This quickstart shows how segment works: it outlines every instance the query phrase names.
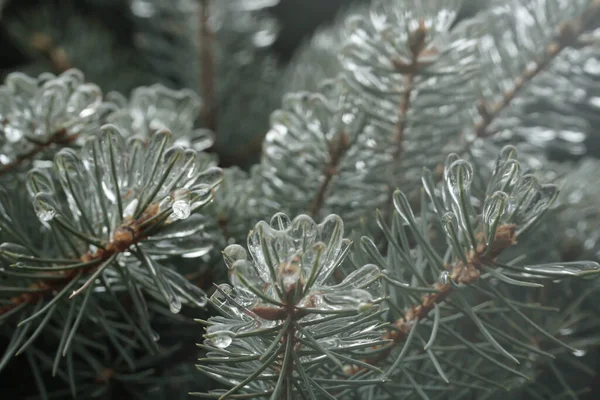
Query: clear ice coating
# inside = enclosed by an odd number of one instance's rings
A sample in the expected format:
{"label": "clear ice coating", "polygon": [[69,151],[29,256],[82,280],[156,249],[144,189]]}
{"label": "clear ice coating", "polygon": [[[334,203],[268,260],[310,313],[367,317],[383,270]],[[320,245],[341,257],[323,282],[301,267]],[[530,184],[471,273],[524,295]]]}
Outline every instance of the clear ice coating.
{"label": "clear ice coating", "polygon": [[107,122],[111,123],[120,128],[122,132],[151,137],[153,133],[165,129],[172,131],[176,144],[191,147],[199,151],[205,150],[214,144],[214,134],[206,129],[194,129],[194,123],[200,115],[202,102],[199,96],[193,91],[188,89],[176,90],[168,88],[160,83],[146,87],[140,87],[133,90],[129,101],[112,93],[111,100],[121,108],[107,118]]}
{"label": "clear ice coating", "polygon": [[191,213],[191,209],[190,204],[188,200],[178,200],[174,202],[173,202],[172,206],[173,214],[177,219],[185,219],[189,217]]}
{"label": "clear ice coating", "polygon": [[483,207],[482,216],[482,221],[486,230],[486,233],[488,242],[493,239],[494,232],[491,231],[499,224],[504,213],[505,208],[509,200],[509,196],[505,193],[501,191],[497,191],[490,196],[486,197]]}
{"label": "clear ice coating", "polygon": [[[257,200],[270,206],[269,215],[282,209],[300,213],[315,207],[315,218],[321,218],[330,214],[344,215],[345,224],[355,228],[363,215],[369,210],[375,209],[385,202],[388,181],[385,171],[390,161],[389,155],[384,151],[386,144],[383,139],[387,134],[383,128],[375,123],[360,107],[355,97],[350,96],[344,81],[329,82],[319,93],[299,92],[285,95],[280,109],[271,114],[271,129],[266,133],[261,166],[257,171],[262,182],[261,188],[265,195]],[[332,177],[325,193],[319,195],[321,184],[333,160],[331,149],[348,145],[336,167],[336,174]],[[292,161],[295,168],[289,168]]]}
{"label": "clear ice coating", "polygon": [[0,138],[0,172],[3,165],[9,165],[18,162],[21,156],[39,151],[39,146],[44,146],[44,152],[39,153],[38,157],[50,158],[52,148],[49,144],[56,142],[75,144],[80,143],[79,134],[96,130],[108,114],[114,110],[114,105],[103,102],[101,90],[94,84],[84,82],[84,76],[79,70],[71,69],[57,76],[47,73],[34,78],[18,72],[9,74],[0,89],[0,128],[4,133]]}
{"label": "clear ice coating", "polygon": [[[220,284],[209,300],[221,315],[208,318],[204,344],[220,352],[209,351],[206,357],[225,356],[264,356],[265,344],[282,345],[279,339],[273,341],[288,319],[294,324],[301,324],[294,334],[300,339],[294,350],[300,354],[307,348],[315,349],[302,356],[302,363],[320,360],[325,356],[321,349],[337,350],[358,345],[367,347],[380,344],[384,326],[374,313],[379,312],[379,303],[384,296],[381,281],[381,270],[376,265],[368,264],[352,272],[337,284],[330,277],[335,268],[339,267],[348,253],[350,242],[344,235],[344,224],[338,215],[330,215],[319,224],[305,214],[291,219],[283,213],[277,213],[270,220],[258,222],[248,236],[248,250],[237,244],[228,245],[223,252],[224,260],[229,272],[231,284]],[[264,359],[251,359],[241,369],[249,373],[264,364]],[[310,334],[319,344],[319,348],[302,344]],[[276,373],[268,364],[267,374]],[[218,365],[215,370],[218,375]]]}
{"label": "clear ice coating", "polygon": [[171,194],[173,215],[174,215],[176,219],[187,219],[191,214],[191,207],[190,200],[191,194],[189,190],[185,188],[182,188],[175,191]]}
{"label": "clear ice coating", "polygon": [[523,269],[529,272],[559,277],[570,276],[586,276],[595,275],[600,273],[600,264],[593,261],[577,261],[573,262],[566,262],[542,264],[536,265],[524,266]]}
{"label": "clear ice coating", "polygon": [[[556,56],[551,64],[544,66],[543,73],[523,86],[514,100],[492,123],[487,132],[496,132],[497,141],[515,143],[533,148],[535,152],[550,152],[557,160],[585,154],[588,140],[594,129],[588,115],[598,114],[598,106],[589,103],[597,95],[598,69],[587,70],[586,66],[597,64],[598,56],[597,46],[584,46],[575,48],[567,47]],[[555,39],[556,31],[547,27],[560,26],[585,14],[585,10],[590,4],[589,0],[558,1],[554,0],[536,0],[526,1],[513,0],[504,2],[495,2],[484,15],[487,28],[480,41],[479,59],[485,72],[477,81],[486,104],[499,103],[507,91],[512,89],[525,70],[529,72],[539,66],[533,61],[545,56],[546,48],[539,43],[550,43]],[[556,110],[569,110],[568,116]],[[588,34],[592,36],[599,34],[591,30]]]}
{"label": "clear ice coating", "polygon": [[446,270],[445,270],[443,271],[442,271],[439,278],[439,282],[444,285],[448,284],[450,281],[450,272]]}
{"label": "clear ice coating", "polygon": [[223,331],[221,332],[215,333],[211,338],[212,343],[217,347],[221,349],[225,349],[225,348],[229,347],[233,340],[233,334],[229,332]]}
{"label": "clear ice coating", "polygon": [[[558,187],[554,184],[540,184],[530,169],[522,168],[520,163],[516,160],[517,152],[515,146],[510,145],[504,147],[498,154],[486,187],[477,188],[477,192],[486,193],[479,198],[471,194],[471,187],[475,173],[470,163],[453,153],[448,156],[445,163],[443,191],[440,199],[431,181],[431,174],[426,172],[423,180],[426,184],[426,192],[432,201],[448,240],[455,247],[466,238],[474,247],[479,243],[481,234],[485,240],[485,244],[489,246],[495,237],[496,229],[503,224],[515,224],[517,237],[536,224],[549,208],[552,207],[558,194]],[[405,219],[409,209],[408,200],[404,197],[402,215]],[[443,208],[442,212],[437,208]]]}
{"label": "clear ice coating", "polygon": [[[101,246],[115,248],[122,253],[117,262],[125,263],[139,283],[163,299],[173,313],[178,313],[184,303],[202,306],[206,303],[205,294],[161,261],[173,256],[196,258],[206,255],[213,247],[217,239],[214,222],[199,212],[203,206],[211,202],[222,178],[222,171],[207,161],[203,153],[176,145],[172,133],[164,129],[150,135],[149,140],[137,136],[126,138],[116,126],[108,124],[101,127],[97,135],[89,135],[80,151],[66,147],[58,152],[50,166],[36,167],[29,172],[26,187],[33,199],[34,210],[40,220],[46,223],[60,216],[56,223],[46,224],[50,229],[67,226],[66,234],[78,257],[95,252],[91,249]],[[141,240],[136,240],[135,235],[141,235]]]}
{"label": "clear ice coating", "polygon": [[52,202],[53,202],[50,194],[45,192],[40,192],[35,196],[33,200],[33,204],[34,210],[40,221],[45,222],[51,221],[56,215],[56,209]]}
{"label": "clear ice coating", "polygon": [[[473,87],[480,73],[477,55],[477,44],[482,26],[477,23],[453,25],[462,6],[463,0],[431,0],[427,1],[409,0],[380,0],[372,2],[366,15],[354,15],[348,18],[344,34],[344,44],[338,55],[344,79],[356,97],[360,109],[367,110],[387,131],[379,136],[380,153],[390,157],[388,170],[394,171],[393,187],[399,187],[409,195],[417,188],[415,184],[424,166],[432,170],[443,162],[445,154],[456,149],[454,141],[472,121],[471,110],[464,104],[474,104],[477,99],[477,88]],[[439,93],[452,93],[458,101],[451,102],[440,101]],[[410,107],[403,111],[402,105],[406,94],[410,96]],[[401,126],[402,137],[401,141],[396,130]],[[411,75],[410,88],[406,79],[407,74]]]}
{"label": "clear ice coating", "polygon": [[445,175],[446,185],[451,196],[459,207],[461,203],[461,196],[466,197],[467,201],[470,201],[470,188],[473,178],[473,169],[470,163],[465,160],[460,159],[453,162],[449,167]]}

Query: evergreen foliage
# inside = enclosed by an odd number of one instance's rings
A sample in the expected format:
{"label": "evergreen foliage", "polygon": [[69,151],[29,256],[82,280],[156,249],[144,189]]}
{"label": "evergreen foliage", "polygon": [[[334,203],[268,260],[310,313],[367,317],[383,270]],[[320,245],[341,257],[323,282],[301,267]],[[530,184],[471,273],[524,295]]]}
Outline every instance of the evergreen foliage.
{"label": "evergreen foliage", "polygon": [[[13,4],[2,10],[0,23],[29,62],[6,75],[0,89],[0,391],[1,398],[80,399],[282,399],[534,399],[593,398],[600,341],[599,283],[600,217],[597,140],[600,117],[600,2],[596,0],[493,0],[472,15],[465,12],[463,0],[372,0],[347,7],[334,23],[308,41],[284,70],[269,49],[277,36],[277,21],[267,12],[278,0],[88,0],[76,2],[57,0],[34,9]],[[110,10],[126,25],[127,40],[119,40],[99,10]],[[12,390],[13,380],[24,387]]]}

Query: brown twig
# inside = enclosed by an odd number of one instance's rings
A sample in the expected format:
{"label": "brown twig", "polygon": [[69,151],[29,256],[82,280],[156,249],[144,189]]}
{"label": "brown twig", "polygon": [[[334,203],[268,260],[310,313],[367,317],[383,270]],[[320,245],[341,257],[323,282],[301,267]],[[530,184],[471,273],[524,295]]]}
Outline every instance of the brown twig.
{"label": "brown twig", "polygon": [[338,173],[338,167],[345,153],[349,146],[349,140],[348,136],[345,132],[341,132],[336,138],[334,142],[329,144],[329,163],[325,170],[323,171],[324,177],[323,181],[318,189],[316,194],[311,203],[309,210],[309,214],[314,218],[318,217],[325,200],[326,194],[333,177]]}
{"label": "brown twig", "polygon": [[31,304],[56,291],[59,291],[74,279],[80,272],[85,270],[86,275],[90,275],[94,273],[101,264],[116,254],[123,252],[146,237],[149,228],[145,228],[142,224],[159,213],[159,207],[157,203],[152,203],[137,220],[127,220],[115,229],[111,240],[102,248],[97,249],[95,252],[89,252],[80,257],[80,262],[87,263],[95,262],[95,267],[83,266],[81,268],[58,271],[52,271],[51,275],[53,279],[59,276],[63,279],[55,279],[41,280],[32,284],[27,288],[36,290],[22,293],[10,299],[10,304],[0,307],[0,316],[25,303]]}
{"label": "brown twig", "polygon": [[411,60],[407,63],[399,59],[391,59],[396,71],[404,75],[404,90],[398,107],[397,116],[397,123],[394,130],[393,139],[395,147],[392,155],[393,159],[392,166],[392,179],[387,188],[388,191],[387,202],[383,207],[385,215],[390,215],[393,208],[392,195],[397,186],[396,178],[395,165],[404,152],[405,133],[407,125],[407,115],[411,106],[411,102],[415,84],[415,80],[421,69],[432,63],[426,58],[437,52],[436,48],[427,49],[425,40],[427,32],[424,20],[421,20],[417,29],[409,36],[408,43],[411,54]]}
{"label": "brown twig", "polygon": [[[506,224],[498,227],[492,244],[492,248],[488,251],[483,241],[467,255],[467,265],[460,261],[451,266],[447,266],[449,283],[435,283],[434,288],[438,291],[431,294],[424,295],[419,303],[408,307],[403,317],[394,322],[393,326],[383,338],[392,340],[393,346],[388,346],[372,358],[364,361],[372,365],[376,365],[388,357],[396,345],[404,342],[410,332],[420,320],[427,318],[436,305],[446,300],[453,290],[453,286],[450,281],[457,285],[471,285],[480,278],[482,265],[486,264],[498,257],[500,253],[516,243],[516,224]],[[361,369],[357,367],[351,369],[350,373],[357,373]]]}
{"label": "brown twig", "polygon": [[487,105],[482,101],[478,106],[478,108],[481,119],[475,124],[474,129],[476,136],[483,138],[493,136],[496,132],[491,132],[487,131],[490,125],[503,110],[508,107],[522,89],[538,75],[547,68],[552,61],[565,49],[569,47],[580,47],[589,44],[593,42],[583,42],[578,39],[582,34],[600,21],[600,0],[595,0],[581,16],[571,20],[567,21],[560,26],[558,35],[547,45],[544,57],[532,68],[528,65],[522,73],[517,77],[513,83],[513,88],[503,93],[503,97],[497,102],[491,105]]}
{"label": "brown twig", "polygon": [[218,124],[217,116],[218,108],[216,96],[215,81],[215,62],[213,50],[213,34],[210,29],[209,25],[210,11],[210,0],[199,0],[200,6],[199,14],[200,22],[199,38],[201,74],[202,91],[201,89],[204,105],[203,110],[204,126],[217,134]]}
{"label": "brown twig", "polygon": [[396,70],[404,75],[404,91],[399,106],[397,114],[398,119],[394,134],[394,140],[396,147],[393,156],[394,160],[398,159],[404,151],[404,144],[406,124],[407,120],[406,117],[411,103],[411,99],[414,88],[415,78],[421,68],[426,65],[421,60],[425,47],[425,40],[427,31],[424,20],[421,20],[417,29],[409,36],[409,46],[411,53],[411,61],[407,64],[400,60],[396,59],[392,60]]}
{"label": "brown twig", "polygon": [[64,129],[60,129],[49,138],[46,142],[40,143],[36,143],[36,147],[26,153],[21,155],[14,161],[1,167],[0,170],[0,176],[4,175],[20,165],[21,163],[34,157],[41,152],[55,145],[66,145],[76,140],[78,136],[77,134],[72,135],[68,135],[68,132]]}
{"label": "brown twig", "polygon": [[31,46],[49,60],[55,74],[60,74],[73,67],[72,64],[64,48],[60,46],[57,46],[53,39],[45,33],[38,32],[31,35]]}

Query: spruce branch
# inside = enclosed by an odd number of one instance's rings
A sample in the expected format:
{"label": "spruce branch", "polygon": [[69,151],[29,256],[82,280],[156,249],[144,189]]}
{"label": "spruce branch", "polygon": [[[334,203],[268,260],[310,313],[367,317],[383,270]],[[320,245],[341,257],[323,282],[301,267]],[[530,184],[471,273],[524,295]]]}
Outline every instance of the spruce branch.
{"label": "spruce branch", "polygon": [[[249,235],[248,241],[253,260],[249,260],[245,249],[238,245],[229,245],[224,252],[225,262],[229,269],[232,286],[225,284],[219,286],[210,301],[222,314],[204,322],[207,326],[203,348],[208,349],[207,358],[201,359],[198,369],[231,386],[231,390],[206,393],[192,393],[204,397],[233,398],[237,395],[269,396],[273,399],[322,394],[329,396],[342,393],[345,387],[359,382],[346,383],[344,364],[354,362],[369,367],[357,360],[364,347],[382,342],[376,338],[381,326],[377,321],[381,291],[379,280],[380,270],[373,265],[367,265],[351,274],[340,284],[331,286],[326,283],[329,277],[343,261],[349,250],[350,242],[343,238],[343,223],[339,217],[331,215],[318,225],[309,216],[301,215],[290,221],[286,215],[280,213],[273,216],[269,225],[262,220]],[[316,368],[335,368],[332,374],[337,378],[329,380],[320,379]]]}
{"label": "spruce branch", "polygon": [[21,165],[37,157],[39,153],[43,153],[53,148],[67,146],[71,143],[77,140],[77,135],[68,136],[66,130],[62,129],[51,135],[46,141],[35,143],[35,147],[25,153],[20,155],[12,161],[0,167],[0,176],[10,173]]}
{"label": "spruce branch", "polygon": [[[19,241],[19,234],[12,237],[17,243],[5,242],[0,247],[0,255],[10,280],[0,290],[0,294],[7,304],[2,306],[1,319],[13,313],[20,321],[17,326],[31,327],[34,320],[45,316],[27,345],[53,320],[52,314],[57,306],[74,304],[77,317],[59,351],[66,354],[80,325],[87,327],[94,314],[85,313],[99,307],[95,293],[113,292],[112,285],[120,286],[118,292],[128,292],[134,305],[136,319],[140,321],[139,339],[147,343],[154,341],[146,304],[141,292],[168,306],[172,313],[178,313],[184,304],[201,307],[207,303],[204,292],[187,281],[167,264],[172,256],[200,257],[211,250],[215,237],[201,210],[214,199],[215,191],[222,179],[222,171],[205,160],[202,154],[193,149],[174,146],[173,134],[163,129],[147,137],[134,136],[126,140],[114,125],[105,125],[97,135],[90,135],[80,151],[65,149],[58,152],[51,167],[36,167],[30,171],[27,188],[32,198],[33,207],[46,233],[42,242],[52,241],[54,246],[40,250],[27,241]],[[15,345],[5,352],[4,360],[8,360],[17,349]],[[110,343],[123,354],[119,339],[115,337]],[[5,216],[4,226],[18,223]],[[17,227],[6,233],[20,232]]]}
{"label": "spruce branch", "polygon": [[[348,225],[356,225],[369,207],[376,208],[385,193],[385,170],[388,160],[387,154],[381,152],[384,144],[380,139],[383,128],[358,108],[357,99],[348,89],[343,80],[332,80],[323,85],[321,93],[300,92],[286,95],[281,110],[275,111],[271,117],[271,130],[267,133],[263,149],[263,158],[260,166],[254,170],[258,178],[265,183],[259,187],[262,192],[259,199],[264,205],[271,207],[270,214],[282,210],[292,213],[309,213],[314,217],[347,210],[350,204],[354,204],[354,212],[345,215]],[[288,171],[283,165],[295,167]],[[345,196],[351,192],[353,196]]]}
{"label": "spruce branch", "polygon": [[[341,74],[353,90],[360,107],[381,124],[387,133],[385,151],[389,156],[387,176],[389,189],[386,203],[391,203],[393,189],[401,186],[409,193],[418,178],[422,166],[433,168],[444,161],[439,154],[448,154],[452,140],[469,119],[469,105],[474,99],[472,86],[477,77],[479,65],[476,56],[477,42],[482,26],[476,21],[469,21],[453,28],[454,21],[461,7],[462,1],[437,1],[423,2],[408,0],[379,0],[373,2],[366,15],[355,15],[348,18],[345,28],[347,39],[340,54]],[[445,95],[454,96],[451,104],[444,100]],[[445,120],[444,124],[438,124],[438,120]]]}
{"label": "spruce branch", "polygon": [[187,147],[191,147],[198,151],[208,150],[215,142],[214,133],[204,128],[196,128],[194,124],[201,114],[204,104],[201,98],[189,89],[174,90],[160,84],[139,87],[133,90],[129,99],[116,92],[107,93],[107,99],[118,107],[116,111],[107,116],[106,122],[115,125],[124,132],[130,132],[150,138],[157,131],[167,129],[175,134],[175,144]]}
{"label": "spruce branch", "polygon": [[[479,243],[476,250],[472,250],[466,255],[467,261],[459,260],[451,266],[446,266],[440,281],[434,284],[432,288],[436,292],[423,295],[418,303],[405,307],[405,314],[393,323],[393,327],[384,337],[392,340],[397,347],[406,341],[414,326],[420,321],[430,317],[430,313],[446,300],[457,286],[465,287],[472,284],[481,278],[483,266],[493,264],[495,259],[507,248],[516,244],[516,227],[513,223],[498,226],[495,237],[492,242],[494,245],[489,252],[488,247],[483,241]],[[394,349],[393,345],[389,347],[374,358],[366,361],[372,365],[377,365],[391,354]]]}
{"label": "spruce branch", "polygon": [[410,107],[411,98],[414,88],[415,77],[422,65],[420,58],[425,47],[426,29],[424,20],[419,20],[419,26],[415,31],[411,32],[408,38],[410,53],[411,55],[409,64],[403,63],[402,60],[391,60],[396,69],[405,75],[404,89],[398,110],[397,121],[395,128],[394,139],[396,146],[393,156],[394,160],[398,159],[403,152],[404,144],[404,131],[406,127],[407,114]]}
{"label": "spruce branch", "polygon": [[81,134],[99,127],[104,117],[114,109],[113,105],[102,101],[102,93],[96,85],[84,82],[83,74],[79,71],[71,69],[58,76],[43,73],[36,80],[21,73],[12,73],[7,76],[5,84],[0,87],[2,102],[0,113],[2,117],[1,126],[2,134],[0,138],[1,158],[0,175],[4,175],[30,163],[34,158],[48,157],[63,147],[81,144]]}
{"label": "spruce branch", "polygon": [[[544,337],[549,343],[574,351],[573,347],[556,338],[519,309],[522,305],[513,301],[489,279],[497,280],[506,285],[532,287],[541,287],[540,279],[595,275],[600,272],[600,265],[594,262],[559,263],[518,266],[497,261],[517,245],[519,239],[532,229],[548,211],[557,195],[554,185],[540,185],[532,175],[520,172],[520,164],[514,159],[516,152],[514,147],[506,146],[497,161],[478,215],[471,203],[470,186],[474,175],[470,165],[455,155],[449,156],[446,164],[442,200],[434,186],[430,171],[426,171],[423,181],[431,206],[422,208],[419,217],[414,215],[405,195],[398,190],[394,195],[395,212],[391,230],[380,216],[378,221],[388,242],[388,259],[383,258],[372,241],[365,237],[361,240],[363,249],[373,261],[386,267],[385,279],[390,285],[390,307],[400,315],[382,338],[391,340],[393,344],[380,347],[379,351],[364,361],[370,365],[384,366],[391,355],[398,351],[386,372],[386,376],[394,376],[398,372],[407,372],[402,366],[413,350],[415,338],[423,334],[423,327],[430,331],[429,341],[422,340],[425,352],[431,356],[442,331],[446,337],[450,329],[444,321],[461,314],[472,321],[494,353],[517,361],[516,348],[547,356],[549,352],[540,350],[537,335]],[[486,292],[493,301],[507,307],[517,317],[526,323],[525,341],[515,343],[500,333],[502,328],[492,319],[482,316],[468,300],[468,292],[471,287],[478,292]],[[438,255],[435,245],[427,235],[431,232],[428,223],[430,211],[434,214],[444,232],[448,247],[445,257]],[[505,365],[488,354],[479,352],[483,358],[513,375],[526,377],[521,371]],[[417,246],[412,252],[405,229],[410,233]],[[445,379],[446,373],[438,368],[438,356],[432,359],[440,376]],[[353,373],[364,372],[362,368],[354,366]],[[516,346],[511,354],[506,345]],[[411,380],[410,386],[419,385]]]}
{"label": "spruce branch", "polygon": [[566,49],[571,47],[580,48],[594,43],[583,42],[579,40],[582,35],[594,28],[598,27],[598,20],[600,16],[600,2],[594,0],[590,2],[588,6],[582,10],[581,14],[571,19],[561,22],[557,29],[557,34],[549,38],[549,42],[537,44],[542,47],[543,51],[538,60],[532,60],[533,65],[529,63],[522,63],[526,66],[521,74],[515,77],[511,88],[502,93],[501,98],[491,104],[478,103],[479,119],[474,126],[474,132],[477,137],[488,137],[497,132],[487,130],[505,108],[509,107],[511,103],[527,85],[541,73],[545,71],[554,60]]}
{"label": "spruce branch", "polygon": [[309,215],[314,217],[319,215],[323,206],[329,186],[334,176],[338,173],[337,169],[345,152],[350,145],[348,135],[342,131],[328,143],[329,151],[329,163],[322,173],[323,177],[322,182],[317,191],[314,198],[311,202]]}

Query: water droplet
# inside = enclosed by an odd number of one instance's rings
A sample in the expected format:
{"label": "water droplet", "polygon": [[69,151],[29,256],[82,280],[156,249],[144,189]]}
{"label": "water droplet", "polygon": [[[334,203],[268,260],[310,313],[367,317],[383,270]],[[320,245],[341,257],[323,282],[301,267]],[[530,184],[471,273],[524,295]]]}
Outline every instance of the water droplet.
{"label": "water droplet", "polygon": [[151,331],[151,337],[154,342],[158,342],[160,340],[160,336],[157,332],[153,331]]}
{"label": "water droplet", "polygon": [[371,303],[359,303],[357,307],[357,311],[361,313],[364,312],[369,311],[373,306],[373,304]]}
{"label": "water droplet", "polygon": [[221,349],[225,349],[226,348],[232,343],[234,334],[231,332],[226,331],[222,331],[222,332],[215,333],[213,337],[211,339],[212,343],[217,347]]}
{"label": "water droplet", "polygon": [[185,188],[180,188],[171,193],[172,209],[173,213],[173,217],[177,219],[186,219],[190,216],[191,212],[190,198],[191,194],[189,190]]}
{"label": "water droplet", "polygon": [[277,23],[274,19],[265,19],[259,23],[260,29],[254,33],[252,37],[252,41],[255,46],[259,48],[270,46],[275,40],[277,36],[278,31],[278,27]]}
{"label": "water droplet", "polygon": [[15,128],[11,125],[7,125],[4,127],[4,131],[5,137],[9,142],[14,143],[19,142],[23,136],[23,132],[19,129]]}
{"label": "water droplet", "polygon": [[588,351],[579,349],[577,350],[575,350],[572,354],[576,357],[582,357],[586,355]]}
{"label": "water droplet", "polygon": [[47,222],[53,219],[56,215],[56,209],[51,203],[52,200],[50,194],[42,192],[37,194],[33,200],[33,204],[34,210],[39,219],[44,222]]}
{"label": "water droplet", "polygon": [[173,201],[172,207],[173,215],[178,219],[186,219],[190,216],[191,212],[191,208],[189,200],[178,200],[174,202]]}
{"label": "water droplet", "polygon": [[439,278],[439,282],[444,285],[448,284],[450,280],[450,272],[448,271],[442,271]]}
{"label": "water droplet", "polygon": [[169,307],[170,311],[174,314],[178,314],[181,310],[182,309],[182,305],[178,298],[175,298],[175,299],[169,302]]}
{"label": "water droplet", "polygon": [[230,269],[232,268],[234,263],[239,260],[247,260],[247,253],[245,249],[241,246],[237,244],[231,244],[224,249],[223,254],[224,259],[226,266]]}

